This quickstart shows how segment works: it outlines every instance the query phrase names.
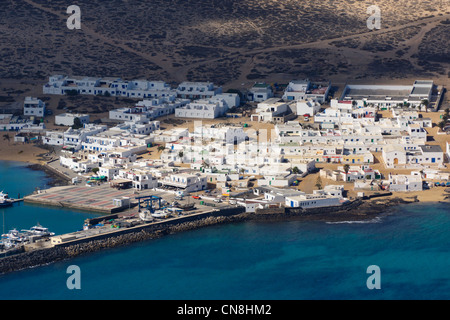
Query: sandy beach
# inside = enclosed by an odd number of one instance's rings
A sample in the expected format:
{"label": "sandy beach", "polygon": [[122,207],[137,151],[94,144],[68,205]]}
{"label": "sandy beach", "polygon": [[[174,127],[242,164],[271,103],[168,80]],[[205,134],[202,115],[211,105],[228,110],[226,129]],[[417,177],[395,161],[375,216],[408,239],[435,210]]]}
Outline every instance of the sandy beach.
{"label": "sandy beach", "polygon": [[[32,143],[28,143],[14,142],[14,132],[2,132],[0,138],[0,160],[25,162],[29,163],[42,164],[44,159],[41,157],[48,152]],[[10,138],[6,138],[7,135]]]}

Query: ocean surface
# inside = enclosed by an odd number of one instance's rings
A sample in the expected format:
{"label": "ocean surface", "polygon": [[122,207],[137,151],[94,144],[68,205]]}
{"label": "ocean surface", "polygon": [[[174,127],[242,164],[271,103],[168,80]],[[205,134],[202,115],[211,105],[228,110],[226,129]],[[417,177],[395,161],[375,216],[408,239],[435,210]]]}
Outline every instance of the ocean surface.
{"label": "ocean surface", "polygon": [[[136,300],[148,299],[181,300],[211,299],[264,300],[339,299],[450,299],[450,210],[447,204],[412,204],[398,207],[392,212],[371,221],[330,223],[320,222],[253,222],[215,226],[167,236],[163,238],[129,246],[111,249],[65,261],[0,276],[0,299],[113,299]],[[7,227],[28,228],[39,222],[58,234],[80,229],[85,219],[94,215],[82,212],[21,204],[3,210]],[[43,173],[26,169],[23,164],[0,162],[0,186],[14,198],[19,191],[23,195],[33,191],[35,187],[44,187],[48,181]],[[81,289],[68,290],[67,279],[72,275],[66,272],[71,264],[79,267]],[[372,274],[367,268],[378,265],[380,289],[369,289],[367,283]]]}

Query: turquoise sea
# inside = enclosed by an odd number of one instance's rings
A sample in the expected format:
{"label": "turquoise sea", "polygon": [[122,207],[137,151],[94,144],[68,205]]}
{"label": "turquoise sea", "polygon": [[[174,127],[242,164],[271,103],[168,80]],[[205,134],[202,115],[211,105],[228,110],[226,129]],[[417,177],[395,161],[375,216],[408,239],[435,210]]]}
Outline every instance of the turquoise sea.
{"label": "turquoise sea", "polygon": [[[444,204],[415,204],[398,207],[392,212],[372,221],[362,223],[288,222],[267,223],[253,222],[216,226],[172,235],[159,239],[104,251],[49,265],[0,276],[0,299],[114,299],[137,300],[147,299],[182,300],[211,299],[232,300],[368,299],[450,299],[450,208]],[[77,230],[91,214],[22,204],[4,210],[7,227],[27,228],[39,222],[58,233]],[[17,192],[24,194],[46,184],[45,174],[26,169],[22,164],[0,162],[0,186],[14,198]],[[68,290],[66,283],[69,275],[66,270],[71,264],[80,267],[81,289]],[[370,290],[365,283],[370,275],[366,269],[374,264],[379,267],[381,288]]]}

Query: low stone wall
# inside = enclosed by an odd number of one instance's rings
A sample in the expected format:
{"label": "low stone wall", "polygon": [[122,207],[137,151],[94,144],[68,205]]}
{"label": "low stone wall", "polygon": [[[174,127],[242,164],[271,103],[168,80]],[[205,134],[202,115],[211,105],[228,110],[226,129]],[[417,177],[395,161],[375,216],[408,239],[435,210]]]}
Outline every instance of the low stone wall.
{"label": "low stone wall", "polygon": [[315,215],[349,211],[353,210],[363,204],[362,200],[358,199],[348,203],[341,206],[330,207],[312,208],[307,209],[299,208],[291,208],[287,207],[279,208],[259,209],[255,210],[257,215],[273,215],[294,216]]}

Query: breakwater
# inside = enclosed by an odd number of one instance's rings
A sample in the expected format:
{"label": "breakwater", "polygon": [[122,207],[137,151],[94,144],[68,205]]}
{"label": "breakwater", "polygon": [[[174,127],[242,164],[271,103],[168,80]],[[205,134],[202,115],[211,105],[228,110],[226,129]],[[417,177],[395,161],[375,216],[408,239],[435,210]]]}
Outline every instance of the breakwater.
{"label": "breakwater", "polygon": [[202,215],[187,216],[182,219],[175,219],[154,224],[146,225],[140,228],[127,229],[123,229],[118,232],[101,237],[74,242],[43,249],[35,250],[0,258],[0,274],[7,273],[48,264],[73,258],[81,255],[95,252],[106,249],[159,238],[165,235],[192,230],[218,224],[241,220],[240,215],[244,213],[244,208],[231,208],[209,212]]}
{"label": "breakwater", "polygon": [[370,219],[382,213],[386,213],[388,209],[402,204],[417,202],[416,199],[408,200],[397,198],[372,201],[355,200],[339,207],[332,207],[311,209],[291,208],[279,208],[258,210],[254,213],[246,213],[243,207],[228,208],[190,216],[185,216],[179,219],[173,219],[143,226],[138,228],[124,229],[114,233],[91,239],[87,238],[76,242],[68,243],[45,249],[26,252],[0,259],[0,274],[48,264],[107,249],[155,239],[170,234],[192,230],[214,225],[247,221],[284,221],[293,220],[316,221],[337,221]]}

